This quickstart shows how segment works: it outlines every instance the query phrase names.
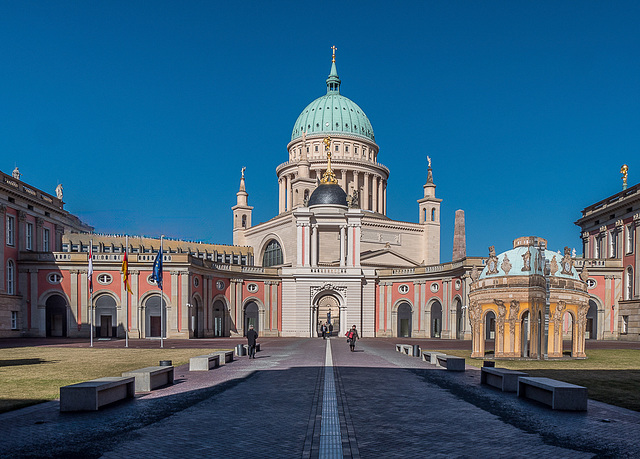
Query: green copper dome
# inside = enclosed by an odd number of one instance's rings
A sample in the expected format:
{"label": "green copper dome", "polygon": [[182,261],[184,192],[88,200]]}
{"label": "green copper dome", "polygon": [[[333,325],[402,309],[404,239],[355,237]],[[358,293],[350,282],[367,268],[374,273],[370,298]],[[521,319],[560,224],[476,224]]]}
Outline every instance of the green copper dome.
{"label": "green copper dome", "polygon": [[375,142],[373,129],[369,120],[362,109],[356,103],[341,95],[339,90],[341,81],[338,77],[335,63],[333,61],[330,74],[327,80],[327,94],[311,102],[300,114],[294,125],[291,138],[292,141],[302,136],[304,131],[308,135],[320,134],[335,135],[345,134],[362,137]]}

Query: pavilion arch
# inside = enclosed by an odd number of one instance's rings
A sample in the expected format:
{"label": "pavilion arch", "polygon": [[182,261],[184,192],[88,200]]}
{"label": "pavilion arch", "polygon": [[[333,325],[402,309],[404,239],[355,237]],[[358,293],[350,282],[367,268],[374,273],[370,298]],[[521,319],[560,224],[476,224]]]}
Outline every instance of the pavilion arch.
{"label": "pavilion arch", "polygon": [[[140,323],[142,327],[141,334],[144,338],[155,337],[160,337],[160,331],[164,322],[164,333],[166,338],[167,332],[167,307],[172,305],[169,298],[163,291],[161,304],[159,292],[155,290],[147,292],[140,298],[140,312],[142,315]],[[162,310],[165,316],[160,315]]]}
{"label": "pavilion arch", "polygon": [[242,319],[243,335],[246,335],[250,325],[253,324],[255,330],[259,333],[266,329],[265,314],[266,309],[261,300],[254,296],[250,296],[243,301],[242,308]]}
{"label": "pavilion arch", "polygon": [[228,300],[221,292],[213,298],[210,306],[205,314],[206,328],[213,331],[213,337],[223,337],[230,336],[230,330],[238,330],[230,314],[230,305]]}
{"label": "pavilion arch", "polygon": [[288,259],[285,251],[285,247],[283,242],[280,236],[274,233],[269,233],[262,239],[259,245],[259,251],[258,249],[259,258],[256,259],[260,261],[260,266],[264,266],[264,256],[267,249],[269,245],[272,241],[276,241],[280,248],[282,255],[282,264],[286,263]]}
{"label": "pavilion arch", "polygon": [[391,315],[391,324],[393,336],[398,337],[405,337],[410,338],[413,334],[413,330],[414,326],[417,322],[417,308],[415,308],[411,301],[405,298],[401,298],[392,306]]}
{"label": "pavilion arch", "polygon": [[[92,298],[93,304],[95,333],[97,337],[106,338],[117,337],[119,325],[118,322],[118,307],[120,304],[120,299],[112,292],[105,289],[101,289],[93,294]],[[121,331],[124,333],[124,326]]]}
{"label": "pavilion arch", "polygon": [[191,298],[190,304],[192,305],[189,309],[189,325],[190,337],[195,338],[204,337],[204,324],[205,326],[204,317],[205,319],[204,310],[204,302],[199,292],[195,292]]}

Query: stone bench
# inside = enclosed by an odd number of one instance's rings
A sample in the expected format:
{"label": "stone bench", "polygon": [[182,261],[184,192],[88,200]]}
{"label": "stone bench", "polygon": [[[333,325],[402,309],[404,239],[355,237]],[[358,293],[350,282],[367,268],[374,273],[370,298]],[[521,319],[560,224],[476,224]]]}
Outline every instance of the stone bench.
{"label": "stone bench", "polygon": [[220,358],[220,354],[209,354],[205,355],[202,355],[190,358],[189,365],[189,371],[208,371],[215,368],[219,366]]}
{"label": "stone bench", "polygon": [[409,355],[411,356],[413,352],[413,347],[412,345],[404,344],[396,344],[396,351],[397,351],[403,354]]}
{"label": "stone bench", "polygon": [[95,411],[104,406],[122,400],[135,397],[135,377],[104,377],[97,379],[66,386],[60,388],[60,412],[81,411]]}
{"label": "stone bench", "polygon": [[234,359],[234,351],[232,350],[229,350],[225,351],[216,351],[209,355],[218,355],[219,357],[219,362],[218,360],[219,365],[225,365],[225,364],[233,361]]}
{"label": "stone bench", "polygon": [[436,358],[437,365],[451,371],[465,371],[465,359],[461,357],[450,356],[443,354],[438,354]]}
{"label": "stone bench", "polygon": [[162,386],[174,384],[174,366],[151,366],[122,373],[123,377],[135,377],[135,388],[136,392],[148,392]]}
{"label": "stone bench", "polygon": [[588,396],[586,387],[576,385],[565,382],[543,377],[520,377],[518,380],[518,388],[517,393],[518,397],[523,397],[531,399],[550,406],[552,409],[574,411],[587,411],[587,406]]}
{"label": "stone bench", "polygon": [[437,356],[443,355],[447,355],[445,354],[432,351],[422,351],[422,360],[432,364],[437,365],[438,364],[437,360]]}
{"label": "stone bench", "polygon": [[486,384],[500,389],[504,392],[517,392],[518,388],[518,379],[521,377],[528,377],[527,373],[517,371],[503,368],[485,367],[481,367],[481,384]]}

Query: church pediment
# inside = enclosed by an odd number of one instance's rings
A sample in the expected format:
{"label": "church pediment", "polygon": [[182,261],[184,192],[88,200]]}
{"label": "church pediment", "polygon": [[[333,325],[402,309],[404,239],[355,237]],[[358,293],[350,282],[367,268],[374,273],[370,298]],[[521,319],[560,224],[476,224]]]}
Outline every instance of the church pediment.
{"label": "church pediment", "polygon": [[406,266],[415,267],[420,266],[420,263],[394,251],[394,249],[386,248],[384,249],[369,251],[361,253],[361,264],[371,266],[388,267],[408,267]]}

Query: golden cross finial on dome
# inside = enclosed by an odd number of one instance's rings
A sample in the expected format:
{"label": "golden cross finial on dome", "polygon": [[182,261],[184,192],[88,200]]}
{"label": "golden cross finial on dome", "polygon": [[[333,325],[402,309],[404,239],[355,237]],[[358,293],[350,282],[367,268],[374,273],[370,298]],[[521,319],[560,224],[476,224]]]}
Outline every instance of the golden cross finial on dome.
{"label": "golden cross finial on dome", "polygon": [[338,182],[334,173],[331,168],[331,150],[330,152],[331,139],[328,135],[323,141],[327,155],[328,160],[327,169],[323,175],[321,179],[321,184],[337,184]]}
{"label": "golden cross finial on dome", "polygon": [[336,45],[332,46],[331,48],[333,51],[332,58],[332,62],[335,63],[335,53],[337,49],[338,48],[334,46]]}

